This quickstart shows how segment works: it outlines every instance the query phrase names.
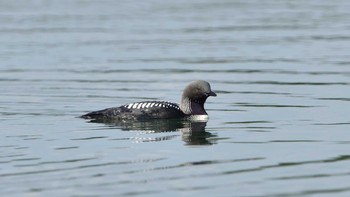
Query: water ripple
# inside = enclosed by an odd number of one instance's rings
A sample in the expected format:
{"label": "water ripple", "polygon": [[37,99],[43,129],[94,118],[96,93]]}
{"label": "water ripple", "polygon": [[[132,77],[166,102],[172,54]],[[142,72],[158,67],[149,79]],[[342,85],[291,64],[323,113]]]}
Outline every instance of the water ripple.
{"label": "water ripple", "polygon": [[346,101],[344,102],[350,101],[350,98],[333,98],[327,97],[329,98],[317,98],[315,99],[322,100],[337,101]]}
{"label": "water ripple", "polygon": [[207,174],[198,175],[199,177],[206,176],[216,176],[227,175],[243,173],[247,173],[257,171],[261,171],[273,168],[278,168],[305,165],[313,164],[326,163],[332,163],[345,161],[350,160],[350,155],[342,155],[334,158],[327,159],[321,160],[299,161],[301,162],[285,162],[279,163],[275,165],[270,165],[262,166],[254,168],[250,168],[242,169],[238,170],[226,171],[219,173],[211,174],[213,173]]}
{"label": "water ripple", "polygon": [[281,193],[273,195],[268,195],[268,197],[278,197],[282,196],[284,197],[307,196],[320,194],[321,195],[330,194],[334,195],[338,193],[341,193],[350,191],[350,187],[345,187],[341,188],[334,188],[324,189],[306,190],[298,192],[285,193]]}
{"label": "water ripple", "polygon": [[[111,166],[120,165],[127,165],[141,163],[149,163],[156,162],[162,160],[164,160],[164,158],[158,158],[156,159],[152,159],[132,160],[128,161],[112,162],[101,163],[80,165],[81,166],[72,167],[60,168],[56,167],[51,169],[37,170],[29,171],[0,173],[0,177],[17,176],[29,175],[36,174],[52,173],[56,172],[69,171],[74,171],[80,169],[92,168],[101,167]],[[62,161],[58,161],[44,162],[36,164],[30,165],[23,165],[20,167],[39,166],[51,164],[79,162],[89,160],[95,160],[98,158],[85,158],[81,159],[75,159]]]}
{"label": "water ripple", "polygon": [[[244,162],[260,160],[262,160],[265,158],[261,158],[257,157],[258,158],[245,158],[241,159],[225,160],[212,160],[202,161],[186,162],[181,164],[170,166],[166,166],[148,169],[147,171],[152,171],[167,170],[177,168],[181,168],[195,166],[208,165],[212,165],[228,163]],[[123,173],[130,174],[139,173],[145,170],[134,170],[132,171],[126,171]]]}
{"label": "water ripple", "polygon": [[285,104],[281,105],[275,104],[260,104],[244,103],[235,103],[234,106],[249,107],[260,108],[260,107],[277,108],[306,108],[319,107],[317,106],[300,105],[289,105]]}

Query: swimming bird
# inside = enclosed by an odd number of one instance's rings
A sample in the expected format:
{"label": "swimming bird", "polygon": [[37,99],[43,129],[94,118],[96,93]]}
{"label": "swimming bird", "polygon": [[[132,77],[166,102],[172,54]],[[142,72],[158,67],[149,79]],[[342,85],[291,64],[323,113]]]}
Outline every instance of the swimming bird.
{"label": "swimming bird", "polygon": [[188,84],[183,91],[180,104],[170,102],[166,101],[149,101],[137,102],[124,105],[91,112],[81,116],[81,118],[88,119],[98,120],[121,121],[131,120],[136,121],[148,120],[157,119],[183,119],[208,120],[208,114],[204,108],[204,104],[209,96],[217,96],[216,93],[211,90],[210,84],[206,81],[200,80],[196,80],[198,81],[193,81]]}

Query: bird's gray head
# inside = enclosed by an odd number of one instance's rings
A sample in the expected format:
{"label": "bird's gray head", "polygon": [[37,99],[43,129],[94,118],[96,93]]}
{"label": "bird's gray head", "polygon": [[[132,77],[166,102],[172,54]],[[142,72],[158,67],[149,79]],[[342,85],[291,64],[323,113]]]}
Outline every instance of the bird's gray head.
{"label": "bird's gray head", "polygon": [[196,80],[198,81],[193,81],[187,85],[183,92],[181,101],[180,106],[181,110],[186,114],[190,115],[205,115],[207,114],[204,108],[204,104],[206,100],[209,96],[217,96],[215,95],[217,94],[212,91],[209,83],[205,81],[201,80]]}

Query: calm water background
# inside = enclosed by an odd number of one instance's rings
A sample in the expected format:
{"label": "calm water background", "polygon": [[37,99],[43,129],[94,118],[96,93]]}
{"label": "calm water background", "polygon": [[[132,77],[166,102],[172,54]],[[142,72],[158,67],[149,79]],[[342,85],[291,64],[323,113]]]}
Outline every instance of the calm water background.
{"label": "calm water background", "polygon": [[[271,0],[235,1],[182,1],[42,0],[0,1],[0,196],[210,196],[350,196],[350,87],[350,2],[346,0],[324,1],[275,1]],[[140,126],[113,125],[87,122],[76,117],[86,112],[143,100],[167,100],[178,102],[185,84],[194,79],[203,79],[210,82],[218,97],[209,99],[206,106],[210,119],[199,139],[184,135],[181,128],[168,132],[153,132]]]}

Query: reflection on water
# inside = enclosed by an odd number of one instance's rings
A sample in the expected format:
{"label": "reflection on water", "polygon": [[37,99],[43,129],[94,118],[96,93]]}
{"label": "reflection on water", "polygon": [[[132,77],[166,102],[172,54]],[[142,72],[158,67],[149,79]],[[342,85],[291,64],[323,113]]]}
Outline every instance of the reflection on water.
{"label": "reflection on water", "polygon": [[[89,123],[101,123],[109,126],[112,128],[116,128],[125,131],[144,131],[148,133],[178,132],[181,132],[182,140],[188,145],[210,145],[216,142],[213,138],[217,136],[209,132],[206,132],[205,129],[207,121],[182,120],[159,120],[137,121],[112,121],[102,119],[104,120],[90,120]],[[171,139],[177,135],[174,135],[158,138],[154,138],[151,140],[148,137],[147,141],[157,141],[167,140]]]}

